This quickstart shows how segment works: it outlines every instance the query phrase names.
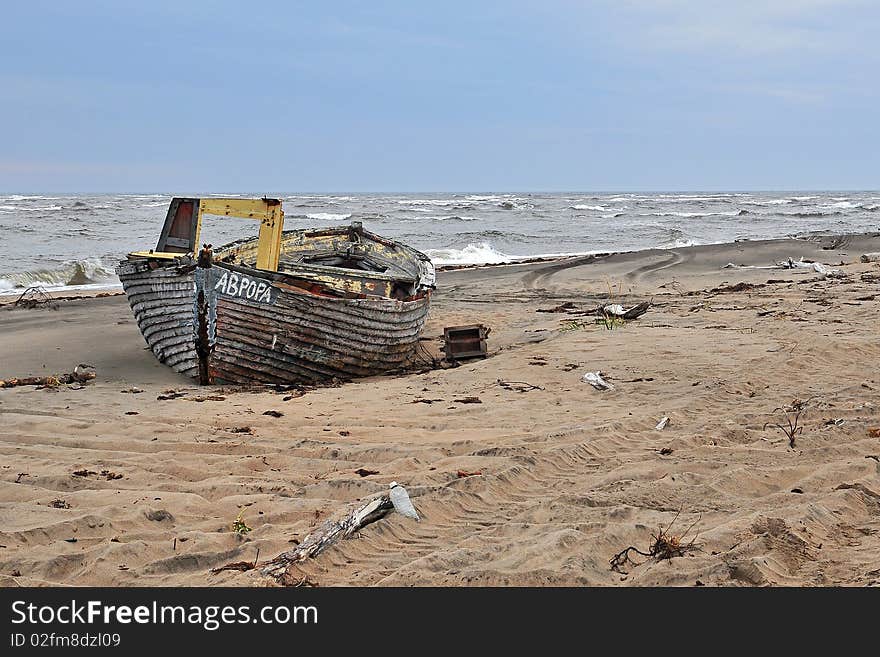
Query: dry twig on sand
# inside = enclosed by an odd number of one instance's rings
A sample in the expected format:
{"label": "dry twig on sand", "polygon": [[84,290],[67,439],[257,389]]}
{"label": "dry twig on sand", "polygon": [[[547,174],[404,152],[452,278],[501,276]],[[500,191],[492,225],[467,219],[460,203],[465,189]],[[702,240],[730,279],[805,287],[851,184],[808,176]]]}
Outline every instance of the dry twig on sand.
{"label": "dry twig on sand", "polygon": [[58,310],[58,304],[53,300],[42,286],[31,286],[24,290],[14,303],[15,307],[33,308],[44,305],[48,306],[54,310]]}
{"label": "dry twig on sand", "polygon": [[248,562],[244,561],[229,563],[211,570],[212,573],[216,573],[228,570],[245,571],[251,570],[256,568],[258,561],[260,551],[257,547],[255,558],[253,562]]}
{"label": "dry twig on sand", "polygon": [[647,552],[641,550],[634,546],[629,546],[612,557],[609,562],[613,571],[623,574],[627,574],[622,568],[628,564],[635,566],[642,565],[630,559],[630,554],[634,553],[655,561],[669,560],[675,557],[683,556],[688,552],[700,549],[696,544],[697,533],[687,542],[687,535],[699,521],[700,516],[680,535],[671,534],[670,531],[681,513],[680,509],[665,530],[661,525],[656,535],[652,535],[653,541]]}
{"label": "dry twig on sand", "polygon": [[526,392],[532,390],[545,390],[542,387],[525,382],[513,381],[506,381],[499,379],[497,379],[496,384],[506,389],[510,389],[519,392]]}

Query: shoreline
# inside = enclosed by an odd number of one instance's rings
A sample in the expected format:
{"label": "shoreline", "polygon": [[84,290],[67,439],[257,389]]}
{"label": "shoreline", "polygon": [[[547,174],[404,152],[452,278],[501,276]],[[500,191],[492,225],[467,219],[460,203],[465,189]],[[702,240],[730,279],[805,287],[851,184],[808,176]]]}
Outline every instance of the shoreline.
{"label": "shoreline", "polygon": [[[697,253],[706,250],[710,251],[736,245],[752,245],[759,247],[774,244],[796,244],[820,241],[825,242],[865,240],[880,236],[880,232],[861,233],[819,233],[782,238],[754,240],[749,239],[687,246],[657,247],[626,251],[591,251],[580,253],[540,256],[523,256],[504,263],[476,263],[435,265],[437,272],[465,271],[518,266],[565,262],[573,260],[592,259],[600,260],[606,258],[618,256],[635,256],[652,252],[689,251]],[[54,299],[61,300],[106,296],[103,293],[124,294],[119,283],[102,284],[69,285],[52,288],[37,285],[32,287],[42,288],[45,293]],[[7,290],[0,291],[0,306],[11,303],[29,288],[18,287]]]}

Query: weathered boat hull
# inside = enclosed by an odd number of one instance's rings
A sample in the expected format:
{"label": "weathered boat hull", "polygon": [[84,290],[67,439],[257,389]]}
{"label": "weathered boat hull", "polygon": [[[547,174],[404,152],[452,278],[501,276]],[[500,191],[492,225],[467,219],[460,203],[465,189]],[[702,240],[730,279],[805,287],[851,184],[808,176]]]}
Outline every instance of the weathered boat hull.
{"label": "weathered boat hull", "polygon": [[147,257],[121,262],[117,270],[141,332],[157,359],[186,376],[205,378],[215,383],[308,383],[375,375],[408,366],[416,355],[419,337],[429,309],[430,293],[408,300],[377,297],[345,298],[316,293],[284,281],[278,274],[221,263],[202,269],[190,263],[159,263]]}
{"label": "weathered boat hull", "polygon": [[199,363],[195,348],[195,336],[193,326],[194,298],[194,277],[192,269],[187,272],[175,267],[154,268],[155,262],[144,259],[125,261],[116,268],[140,331],[151,350],[158,360],[184,375],[194,377],[198,375]]}

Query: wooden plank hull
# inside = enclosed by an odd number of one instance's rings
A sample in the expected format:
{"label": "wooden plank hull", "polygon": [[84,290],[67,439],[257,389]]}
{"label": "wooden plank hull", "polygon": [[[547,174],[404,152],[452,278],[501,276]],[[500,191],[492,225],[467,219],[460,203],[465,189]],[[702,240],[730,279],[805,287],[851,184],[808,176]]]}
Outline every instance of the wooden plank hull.
{"label": "wooden plank hull", "polygon": [[344,298],[319,294],[285,283],[277,274],[219,263],[204,269],[183,263],[161,263],[145,258],[124,261],[116,268],[143,336],[157,358],[185,376],[199,376],[200,364],[215,383],[310,383],[375,375],[404,367],[412,362],[429,307],[430,292],[409,300],[374,297]]}
{"label": "wooden plank hull", "polygon": [[141,333],[156,358],[177,372],[194,378],[198,372],[198,358],[196,354],[193,327],[194,305],[194,277],[192,272],[179,271],[176,267],[151,268],[149,260],[124,261],[116,268]]}

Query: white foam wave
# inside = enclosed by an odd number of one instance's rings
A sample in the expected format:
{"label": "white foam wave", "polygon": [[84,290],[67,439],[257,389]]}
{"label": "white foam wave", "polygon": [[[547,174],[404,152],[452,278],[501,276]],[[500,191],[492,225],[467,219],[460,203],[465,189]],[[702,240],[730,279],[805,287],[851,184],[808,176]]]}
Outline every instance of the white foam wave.
{"label": "white foam wave", "polygon": [[20,290],[32,286],[40,286],[50,289],[66,287],[78,287],[90,285],[115,285],[119,283],[114,270],[115,263],[106,262],[99,258],[87,258],[80,260],[71,260],[64,263],[56,269],[43,269],[23,272],[9,273],[0,275],[0,291]]}
{"label": "white foam wave", "polygon": [[500,252],[488,242],[472,243],[461,249],[448,248],[444,249],[425,249],[424,251],[437,266],[452,265],[474,265],[513,264],[524,261],[576,257],[608,252],[600,250],[595,250],[571,252],[556,252],[525,255],[511,255]]}
{"label": "white foam wave", "polygon": [[0,199],[12,201],[44,200],[58,200],[65,197],[50,196],[32,195],[23,195],[11,194],[13,195],[0,196]]}
{"label": "white foam wave", "polygon": [[510,199],[514,197],[502,197],[495,195],[466,195],[465,199],[470,201],[489,202],[497,202],[505,198]]}
{"label": "white foam wave", "polygon": [[676,238],[676,239],[661,245],[656,248],[663,249],[667,249],[682,248],[694,246],[700,243],[692,239],[682,238]]}
{"label": "white foam wave", "polygon": [[486,241],[478,243],[471,243],[460,249],[451,248],[437,249],[428,249],[424,251],[436,265],[459,265],[498,264],[511,262],[513,258],[499,251]]}
{"label": "white foam wave", "polygon": [[[41,286],[48,292],[56,293],[61,292],[76,292],[91,291],[114,290],[122,290],[122,283],[94,283],[96,284],[74,285],[49,285]],[[0,297],[7,296],[21,295],[25,288],[4,287],[9,283],[0,277]]]}
{"label": "white foam wave", "polygon": [[741,193],[731,193],[729,194],[703,194],[699,195],[687,194],[662,194],[646,196],[639,196],[638,198],[670,203],[681,202],[708,201],[728,201],[733,198],[748,197],[752,195]]}
{"label": "white foam wave", "polygon": [[16,205],[0,205],[0,210],[20,212],[29,212],[52,211],[61,210],[62,206],[58,205],[31,207]]}
{"label": "white foam wave", "polygon": [[461,200],[449,199],[444,200],[438,199],[409,199],[405,200],[398,200],[397,203],[401,205],[424,206],[439,206],[443,207],[461,204]]}
{"label": "white foam wave", "polygon": [[498,202],[494,203],[495,207],[507,210],[515,210],[530,209],[534,206],[527,202],[518,200],[506,199]]}
{"label": "white foam wave", "polygon": [[307,218],[318,221],[342,221],[350,218],[353,214],[349,213],[311,213],[306,215]]}
{"label": "white foam wave", "polygon": [[733,211],[717,212],[653,212],[643,216],[675,217],[687,218],[716,216],[736,216],[740,214],[738,210]]}

